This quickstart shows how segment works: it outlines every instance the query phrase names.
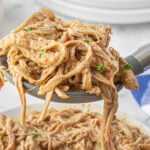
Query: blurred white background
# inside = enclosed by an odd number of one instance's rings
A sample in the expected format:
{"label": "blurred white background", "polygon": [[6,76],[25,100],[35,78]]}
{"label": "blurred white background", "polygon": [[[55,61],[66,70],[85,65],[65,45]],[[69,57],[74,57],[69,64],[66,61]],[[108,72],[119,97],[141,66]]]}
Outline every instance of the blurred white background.
{"label": "blurred white background", "polygon": [[[110,45],[111,45],[117,49],[120,53],[124,57],[135,50],[139,47],[147,43],[150,43],[150,23],[139,23],[141,24],[121,25],[110,25],[112,26],[112,30],[113,32]],[[25,0],[27,1],[21,0],[3,0],[3,6],[0,0],[0,18],[2,14],[3,14],[2,20],[1,18],[0,21],[0,38],[9,33],[12,29],[16,27],[23,22],[25,18],[29,16],[35,11],[42,6],[41,6],[34,0]],[[148,116],[142,112],[138,105],[134,100],[130,92],[130,91],[123,89],[119,94],[119,110],[123,112],[127,113],[135,118],[140,121],[143,122],[148,118]],[[0,90],[0,109],[4,109],[9,107],[13,105],[20,105],[18,96],[15,87],[10,84],[11,83],[6,83],[6,84],[2,90]],[[35,103],[39,101],[40,100],[31,96],[27,95],[27,103]],[[69,20],[70,18],[65,17],[63,16],[64,19]],[[60,12],[58,16],[62,15],[60,14]],[[99,102],[97,103],[101,103],[103,102]],[[50,6],[53,7],[53,5]]]}

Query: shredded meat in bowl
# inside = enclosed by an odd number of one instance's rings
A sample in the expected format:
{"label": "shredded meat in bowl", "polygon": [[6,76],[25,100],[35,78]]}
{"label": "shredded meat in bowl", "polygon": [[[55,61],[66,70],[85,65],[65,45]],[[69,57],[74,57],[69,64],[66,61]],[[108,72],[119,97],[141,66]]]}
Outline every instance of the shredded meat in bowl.
{"label": "shredded meat in bowl", "polygon": [[[34,111],[30,113],[26,116],[26,122],[24,126],[23,126],[17,121],[11,118],[4,115],[1,116],[0,127],[0,134],[1,132],[0,140],[0,144],[1,150],[11,149],[12,150],[102,150],[101,144],[99,138],[100,131],[102,123],[102,117],[99,113],[93,112],[83,112],[77,109],[68,108],[60,110],[59,111],[53,108],[47,110],[44,120],[38,123],[38,119],[40,115],[40,111]],[[139,129],[134,127],[129,126],[115,118],[114,118],[112,122],[112,133],[111,145],[109,150],[146,150],[146,148],[150,148],[150,137],[147,136],[141,133]]]}

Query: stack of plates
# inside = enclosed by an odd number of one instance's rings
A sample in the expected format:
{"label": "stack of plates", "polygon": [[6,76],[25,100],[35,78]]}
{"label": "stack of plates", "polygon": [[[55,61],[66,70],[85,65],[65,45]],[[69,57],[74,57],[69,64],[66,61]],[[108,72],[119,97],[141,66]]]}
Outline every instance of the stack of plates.
{"label": "stack of plates", "polygon": [[0,23],[2,21],[3,15],[3,2],[4,1],[0,0]]}
{"label": "stack of plates", "polygon": [[39,4],[49,8],[58,14],[63,17],[74,19],[79,19],[85,21],[89,21],[97,23],[100,22],[114,24],[130,24],[139,23],[150,22],[150,0],[41,0],[37,0]]}

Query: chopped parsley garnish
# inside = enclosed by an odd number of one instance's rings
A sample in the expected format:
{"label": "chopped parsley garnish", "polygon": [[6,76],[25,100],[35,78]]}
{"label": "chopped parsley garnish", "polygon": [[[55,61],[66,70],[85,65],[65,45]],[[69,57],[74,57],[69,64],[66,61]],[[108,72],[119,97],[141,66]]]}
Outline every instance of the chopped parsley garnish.
{"label": "chopped parsley garnish", "polygon": [[97,141],[93,142],[93,144],[99,146],[97,147],[101,148],[101,143]]}
{"label": "chopped parsley garnish", "polygon": [[45,54],[45,51],[44,50],[40,50],[39,53],[41,55]]}
{"label": "chopped parsley garnish", "polygon": [[85,43],[89,44],[90,41],[87,39],[83,40]]}
{"label": "chopped parsley garnish", "polygon": [[103,71],[105,68],[104,64],[100,63],[98,63],[97,66],[97,70],[99,71]]}
{"label": "chopped parsley garnish", "polygon": [[133,67],[129,64],[127,62],[124,66],[124,69],[131,69]]}
{"label": "chopped parsley garnish", "polygon": [[37,133],[33,133],[32,135],[34,139],[35,139],[39,137],[39,134]]}
{"label": "chopped parsley garnish", "polygon": [[98,147],[101,148],[101,143],[99,142],[97,142]]}
{"label": "chopped parsley garnish", "polygon": [[116,115],[115,114],[113,119],[116,119]]}
{"label": "chopped parsley garnish", "polygon": [[31,30],[31,27],[26,27],[22,30],[27,32]]}
{"label": "chopped parsley garnish", "polygon": [[115,61],[119,61],[119,58],[117,57],[114,58]]}

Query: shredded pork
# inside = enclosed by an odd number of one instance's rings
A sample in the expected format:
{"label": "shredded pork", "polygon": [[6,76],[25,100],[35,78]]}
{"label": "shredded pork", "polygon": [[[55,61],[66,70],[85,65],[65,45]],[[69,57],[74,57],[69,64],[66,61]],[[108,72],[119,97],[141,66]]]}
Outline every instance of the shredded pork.
{"label": "shredded pork", "polygon": [[[80,110],[68,108],[62,110],[58,110],[51,108],[46,111],[44,120],[38,122],[39,117],[41,112],[35,111],[32,112],[26,116],[26,122],[24,126],[23,126],[17,121],[11,118],[4,115],[1,116],[0,125],[0,130],[1,134],[0,139],[0,144],[1,150],[61,150],[101,150],[102,148],[99,138],[100,131],[102,123],[102,117],[99,113],[93,112],[83,112]],[[141,133],[139,129],[129,126],[121,122],[115,118],[112,122],[112,137],[110,146],[108,150],[149,150],[150,146],[150,137],[147,136]]]}
{"label": "shredded pork", "polygon": [[[101,126],[100,137],[101,146],[102,150],[110,150],[112,136],[111,125],[118,106],[118,96],[115,84],[122,82],[126,88],[131,89],[133,88],[138,89],[138,83],[131,69],[126,67],[127,63],[114,48],[108,46],[109,44],[111,30],[110,26],[105,26],[101,24],[95,25],[91,23],[83,23],[77,20],[66,22],[58,18],[48,9],[40,9],[25,21],[22,25],[15,29],[8,35],[0,40],[0,56],[7,55],[8,69],[13,76],[15,84],[19,93],[22,107],[21,112],[21,124],[25,125],[26,104],[25,91],[22,82],[25,80],[40,87],[38,94],[42,95],[46,94],[45,101],[45,105],[39,117],[38,122],[44,120],[50,102],[54,92],[60,97],[64,99],[68,98],[65,91],[82,90],[86,92],[86,93],[95,94],[102,97],[104,100],[104,109]],[[30,141],[30,136],[26,140]]]}

